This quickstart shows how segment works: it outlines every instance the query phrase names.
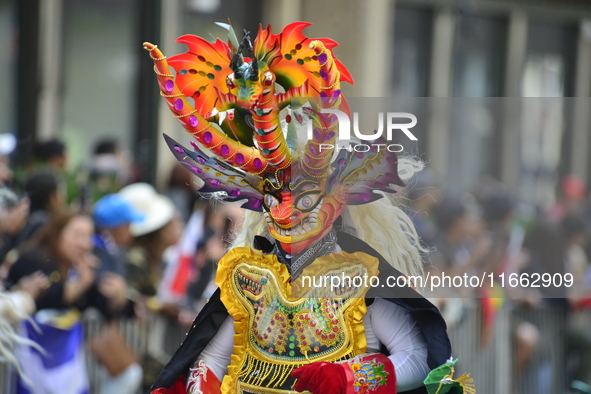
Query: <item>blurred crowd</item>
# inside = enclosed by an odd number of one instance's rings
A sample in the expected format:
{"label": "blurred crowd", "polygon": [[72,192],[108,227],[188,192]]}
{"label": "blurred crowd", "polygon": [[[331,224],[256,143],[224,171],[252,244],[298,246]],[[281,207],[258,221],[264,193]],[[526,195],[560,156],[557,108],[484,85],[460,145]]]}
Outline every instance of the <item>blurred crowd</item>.
{"label": "blurred crowd", "polygon": [[[515,393],[591,392],[591,334],[587,324],[580,324],[582,317],[591,313],[591,271],[589,261],[591,250],[591,196],[585,182],[573,175],[566,176],[558,185],[556,202],[548,207],[522,205],[504,185],[489,177],[484,177],[472,190],[460,192],[446,189],[444,183],[428,168],[417,175],[411,183],[405,197],[409,213],[424,244],[430,251],[426,261],[426,269],[431,275],[474,276],[487,278],[481,286],[450,286],[428,289],[427,295],[441,310],[450,328],[458,327],[465,323],[466,315],[477,305],[482,312],[480,344],[482,352],[493,345],[496,315],[503,308],[511,312],[512,361],[513,380],[511,384]],[[547,287],[549,277],[557,279]]]}
{"label": "blurred crowd", "polygon": [[[22,335],[47,350],[37,326],[47,324],[68,331],[81,319],[71,311],[99,310],[105,327],[89,345],[103,367],[102,393],[145,393],[168,358],[155,351],[135,356],[117,332],[117,323],[124,319],[142,320],[154,315],[185,331],[215,288],[213,281],[217,262],[224,254],[243,214],[236,204],[218,204],[200,199],[193,176],[180,165],[172,170],[166,189],[159,193],[151,184],[137,182],[134,170],[113,140],[97,144],[94,155],[75,175],[67,172],[67,148],[56,139],[38,144],[35,163],[18,171],[11,167],[8,157],[15,144],[0,138],[0,320],[30,326]],[[548,208],[521,205],[502,184],[486,176],[470,191],[448,190],[433,170],[426,169],[415,176],[396,202],[405,206],[429,254],[425,258],[426,270],[432,274],[494,276],[481,287],[450,287],[434,289],[425,295],[440,307],[450,329],[461,326],[476,304],[482,312],[481,350],[494,345],[496,314],[503,308],[511,310],[512,359],[513,393],[565,393],[565,383],[582,392],[591,392],[591,333],[576,322],[591,308],[591,273],[589,261],[591,250],[591,201],[587,185],[575,176],[566,176],[559,184],[556,203]],[[572,286],[534,287],[520,281],[516,286],[499,283],[499,275],[534,274],[572,274]],[[31,365],[13,364],[24,369],[18,384],[35,393],[26,374]],[[9,329],[0,324],[0,344],[11,350]],[[556,366],[555,354],[547,349],[559,342],[564,362]],[[550,321],[537,318],[540,310],[552,312]],[[37,376],[33,385],[44,384]]]}
{"label": "blurred crowd", "polygon": [[[216,204],[199,200],[192,175],[181,166],[174,168],[164,194],[159,193],[151,184],[134,182],[134,171],[112,140],[99,143],[90,162],[74,174],[67,172],[67,148],[61,141],[53,140],[37,145],[35,163],[28,168],[17,171],[9,163],[10,148],[0,154],[0,316],[12,322],[13,328],[19,323],[30,326],[30,333],[20,334],[47,351],[50,346],[37,331],[42,324],[63,329],[62,339],[49,338],[50,342],[59,342],[72,332],[82,313],[91,308],[100,311],[105,327],[89,345],[107,373],[103,373],[102,393],[145,393],[168,359],[155,350],[139,357],[129,350],[116,325],[123,319],[143,319],[154,315],[185,331],[214,289],[215,263],[226,253],[228,236],[241,218],[241,210],[234,205]],[[22,360],[32,356],[19,354],[17,368],[22,368],[17,385],[22,392],[43,392],[43,385],[54,386],[56,381],[43,382],[36,370]],[[6,328],[0,334],[0,345],[7,342],[9,351],[15,347],[7,341],[15,334]],[[2,352],[0,361],[6,361],[8,352]],[[78,339],[76,346],[83,347],[84,343]],[[81,371],[71,368],[73,376]],[[79,313],[72,320],[72,311]],[[35,357],[49,357],[38,353]]]}

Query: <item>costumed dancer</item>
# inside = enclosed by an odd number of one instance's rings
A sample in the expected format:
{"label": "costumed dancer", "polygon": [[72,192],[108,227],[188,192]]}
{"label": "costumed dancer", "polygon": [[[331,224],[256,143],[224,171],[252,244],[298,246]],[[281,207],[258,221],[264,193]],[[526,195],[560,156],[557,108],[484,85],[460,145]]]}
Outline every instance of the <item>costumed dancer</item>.
{"label": "costumed dancer", "polygon": [[[382,197],[395,191],[391,185],[402,186],[396,154],[374,148],[366,153],[343,148],[333,159],[334,150],[320,148],[322,144],[335,146],[338,117],[325,110],[351,111],[340,89],[340,82],[354,83],[348,71],[333,54],[334,40],[307,38],[302,31],[309,23],[297,22],[287,26],[278,36],[261,27],[252,44],[247,31],[241,43],[230,25],[219,24],[229,30],[228,44],[218,39],[213,44],[197,36],[183,36],[176,41],[188,45],[189,52],[167,59],[154,44],[143,44],[153,60],[162,96],[185,130],[195,138],[192,151],[166,137],[167,143],[179,161],[203,181],[201,193],[212,193],[228,201],[244,201],[245,220],[231,250],[219,261],[216,278],[219,288],[196,318],[185,340],[154,384],[152,393],[283,393],[308,392],[312,394],[426,392],[425,379],[431,370],[447,362],[452,352],[440,311],[410,287],[395,289],[395,293],[379,294],[376,289],[346,285],[337,286],[305,287],[301,277],[332,277],[346,273],[355,276],[421,275],[422,269],[419,240],[409,217]],[[462,385],[439,384],[438,393],[442,394]],[[297,138],[300,129],[309,130],[309,138]],[[444,377],[454,383],[450,373]]]}

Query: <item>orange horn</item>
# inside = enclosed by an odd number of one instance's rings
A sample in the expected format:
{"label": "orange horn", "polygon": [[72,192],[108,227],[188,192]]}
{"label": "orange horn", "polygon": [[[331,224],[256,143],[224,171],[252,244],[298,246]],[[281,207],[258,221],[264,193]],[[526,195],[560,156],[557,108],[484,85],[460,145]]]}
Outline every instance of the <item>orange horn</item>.
{"label": "orange horn", "polygon": [[170,70],[166,58],[156,46],[147,42],[142,45],[149,53],[154,62],[154,70],[156,74],[162,95],[165,99],[175,118],[180,122],[184,129],[202,144],[206,148],[215,154],[218,158],[234,167],[239,168],[249,173],[259,175],[267,171],[268,163],[256,148],[246,146],[231,138],[199,114],[187,100],[174,81],[174,75],[170,74]]}

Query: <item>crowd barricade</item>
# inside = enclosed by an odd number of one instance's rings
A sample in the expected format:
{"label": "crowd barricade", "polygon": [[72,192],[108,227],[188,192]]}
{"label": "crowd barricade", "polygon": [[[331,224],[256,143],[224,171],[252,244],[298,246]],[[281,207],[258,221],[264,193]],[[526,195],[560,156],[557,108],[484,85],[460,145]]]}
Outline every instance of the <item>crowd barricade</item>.
{"label": "crowd barricade", "polygon": [[509,333],[511,314],[508,308],[499,309],[493,319],[488,325],[484,323],[482,309],[477,299],[474,303],[464,306],[461,317],[454,324],[449,324],[448,331],[453,350],[452,357],[460,359],[456,365],[454,379],[468,372],[474,380],[474,387],[478,394],[484,394],[511,393],[511,366],[512,354],[510,349],[511,345],[511,339]]}
{"label": "crowd barricade", "polygon": [[[169,319],[159,315],[148,313],[144,319],[120,319],[119,328],[129,347],[133,350],[140,362],[148,354],[166,363],[185,337],[186,331]],[[106,372],[103,366],[99,363],[90,349],[89,340],[95,337],[106,323],[98,311],[91,309],[84,312],[83,319],[85,338],[84,342],[86,362],[91,394],[99,393]],[[0,362],[0,394],[12,394],[16,392],[16,380],[14,368]],[[138,390],[138,394],[143,391]]]}
{"label": "crowd barricade", "polygon": [[[172,320],[157,314],[148,313],[143,319],[123,319],[119,321],[119,328],[128,345],[135,353],[140,362],[148,354],[164,363],[170,359],[186,335],[186,329],[180,327]],[[84,314],[84,322],[86,342],[86,355],[91,393],[99,393],[105,371],[93,354],[89,347],[89,340],[95,337],[101,330],[105,323],[103,319],[98,312],[92,310]]]}
{"label": "crowd barricade", "polygon": [[[572,379],[571,374],[576,359],[566,356],[566,328],[575,328],[588,333],[591,326],[591,311],[578,312],[569,314],[566,303],[561,300],[546,300],[542,306],[530,307],[505,301],[485,317],[480,299],[474,301],[465,307],[461,318],[448,328],[454,357],[460,359],[456,366],[456,378],[466,371],[474,378],[475,389],[478,394],[518,393],[522,394],[559,393],[570,393],[569,386]],[[523,371],[516,371],[514,363],[517,326],[521,323],[528,323],[534,326],[538,332],[539,341]]]}
{"label": "crowd barricade", "polygon": [[11,372],[13,370],[8,365],[4,363],[0,363],[0,394],[12,394],[11,389],[14,385]]}
{"label": "crowd barricade", "polygon": [[[506,302],[488,318],[489,323],[484,323],[483,309],[479,301],[475,300],[472,304],[465,306],[461,318],[449,326],[448,330],[453,349],[453,356],[460,360],[456,365],[455,378],[466,372],[474,378],[475,389],[478,394],[492,394],[516,392],[515,387],[521,394],[556,393],[567,393],[569,363],[565,356],[563,331],[567,322],[565,308],[545,307],[526,309]],[[170,358],[185,336],[185,331],[166,318],[156,315],[149,315],[142,320],[130,319],[119,321],[120,329],[128,344],[136,353],[139,359],[149,353],[165,360]],[[520,376],[516,376],[513,365],[515,336],[515,328],[522,321],[530,322],[539,329],[541,341],[527,369]],[[86,341],[86,354],[91,393],[97,393],[101,385],[102,368],[97,361],[88,347],[88,340],[96,335],[105,323],[96,311],[84,314],[84,321]],[[12,394],[14,390],[14,380],[6,365],[0,364],[0,388],[2,394]],[[575,324],[582,329],[588,330],[591,325],[591,311],[576,315]]]}

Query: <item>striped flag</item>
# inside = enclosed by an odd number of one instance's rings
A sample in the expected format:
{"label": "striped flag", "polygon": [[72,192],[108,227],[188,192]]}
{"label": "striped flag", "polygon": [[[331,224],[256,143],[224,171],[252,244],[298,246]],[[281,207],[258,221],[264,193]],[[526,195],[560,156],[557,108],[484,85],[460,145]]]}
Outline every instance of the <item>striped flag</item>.
{"label": "striped flag", "polygon": [[46,311],[42,311],[35,317],[36,329],[30,321],[25,320],[22,327],[23,335],[38,344],[45,351],[42,353],[31,346],[22,346],[19,350],[18,358],[25,378],[19,377],[17,383],[17,394],[89,394],[89,387],[83,348],[83,328],[76,310],[57,317],[53,316],[48,321]]}
{"label": "striped flag", "polygon": [[185,228],[178,244],[170,249],[165,257],[167,264],[162,281],[158,290],[158,296],[161,300],[168,301],[180,301],[184,300],[189,282],[195,271],[194,264],[195,256],[198,242],[203,236],[203,230],[205,215],[203,211],[195,210],[192,214]]}

